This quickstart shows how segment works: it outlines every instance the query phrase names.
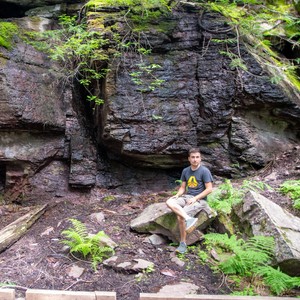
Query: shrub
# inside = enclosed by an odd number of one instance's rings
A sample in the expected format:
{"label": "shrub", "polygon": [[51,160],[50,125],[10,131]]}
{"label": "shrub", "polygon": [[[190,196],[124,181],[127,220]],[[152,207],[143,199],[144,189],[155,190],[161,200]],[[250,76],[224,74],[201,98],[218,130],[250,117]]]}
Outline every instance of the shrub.
{"label": "shrub", "polygon": [[281,185],[279,189],[281,193],[282,193],[289,196],[293,201],[293,207],[297,209],[300,209],[300,180],[288,180],[281,184]]}
{"label": "shrub", "polygon": [[248,277],[253,285],[255,282],[255,277],[259,283],[259,278],[262,278],[264,283],[270,290],[273,294],[278,295],[300,285],[300,277],[292,277],[271,266],[272,260],[274,254],[275,244],[273,237],[259,236],[255,236],[250,238],[246,241],[242,239],[238,239],[235,235],[229,236],[226,234],[220,234],[212,233],[204,235],[205,239],[204,243],[208,248],[216,248],[220,258],[220,262],[217,262],[217,266],[214,265],[214,269],[221,270],[224,274],[231,275],[237,275],[239,278]]}

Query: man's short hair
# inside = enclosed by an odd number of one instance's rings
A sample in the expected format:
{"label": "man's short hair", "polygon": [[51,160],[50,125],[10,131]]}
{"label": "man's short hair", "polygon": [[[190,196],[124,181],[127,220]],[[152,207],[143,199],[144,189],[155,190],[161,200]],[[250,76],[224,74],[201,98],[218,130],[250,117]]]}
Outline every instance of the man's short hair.
{"label": "man's short hair", "polygon": [[201,155],[201,153],[199,148],[191,148],[191,150],[190,148],[188,152],[189,156],[193,153],[200,153],[200,157]]}

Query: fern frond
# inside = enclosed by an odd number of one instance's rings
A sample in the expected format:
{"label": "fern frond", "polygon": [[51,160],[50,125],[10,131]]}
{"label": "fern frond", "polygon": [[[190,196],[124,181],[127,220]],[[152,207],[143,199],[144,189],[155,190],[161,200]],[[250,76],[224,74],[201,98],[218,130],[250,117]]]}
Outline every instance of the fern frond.
{"label": "fern frond", "polygon": [[108,238],[108,235],[105,234],[104,231],[99,231],[98,233],[92,236],[91,237],[91,241],[99,244],[99,242],[100,242],[102,238]]}
{"label": "fern frond", "polygon": [[240,250],[236,250],[235,254],[223,262],[220,263],[220,269],[226,274],[237,274],[245,276],[247,276],[254,272],[254,270],[256,270],[258,266],[265,265],[265,263],[269,261],[269,257],[266,253],[260,252],[253,250],[244,250],[238,249]]}
{"label": "fern frond", "polygon": [[92,253],[92,243],[88,242],[86,242],[84,243],[78,244],[71,249],[71,252],[77,252],[82,253],[82,254],[86,259],[87,255]]}
{"label": "fern frond", "polygon": [[106,246],[101,246],[101,239],[106,238],[110,238],[102,231],[101,231],[94,235],[89,235],[86,226],[78,220],[74,219],[70,219],[71,223],[72,223],[73,227],[66,230],[62,231],[62,235],[66,238],[62,242],[70,247],[70,253],[78,253],[89,259],[92,261],[92,267],[96,270],[98,263],[103,261],[103,259],[111,256],[114,252],[113,248]]}
{"label": "fern frond", "polygon": [[219,186],[217,190],[213,191],[208,197],[208,202],[209,206],[216,210],[216,211],[221,213],[230,214],[232,209],[233,205],[240,203],[242,201],[243,193],[241,190],[235,189],[232,185],[230,180],[225,180],[225,182]]}
{"label": "fern frond", "polygon": [[256,274],[262,277],[267,285],[271,288],[270,289],[274,294],[279,295],[286,291],[287,291],[295,287],[299,287],[300,285],[300,277],[291,277],[288,275],[280,271],[280,269],[275,269],[270,266],[265,266],[261,267],[256,270]]}
{"label": "fern frond", "polygon": [[203,237],[205,238],[205,242],[204,242],[206,245],[217,246],[221,248],[225,251],[230,251],[235,252],[235,249],[240,248],[244,241],[241,239],[238,240],[236,236],[234,235],[233,235],[230,237],[228,237],[228,234],[227,234],[209,233],[211,234],[207,234]]}
{"label": "fern frond", "polygon": [[250,238],[249,238],[245,243],[243,247],[246,251],[251,250],[261,253],[261,255],[265,254],[266,258],[266,261],[271,260],[274,254],[275,245],[275,241],[273,237],[259,236],[255,236]]}
{"label": "fern frond", "polygon": [[226,274],[235,274],[246,275],[248,272],[248,268],[246,262],[246,261],[242,256],[238,255],[234,255],[223,262],[221,262],[219,266],[222,271]]}
{"label": "fern frond", "polygon": [[215,233],[211,234],[205,234],[205,245],[215,246],[221,248],[223,251],[232,252],[231,256],[223,261],[219,264],[219,268],[226,274],[232,274],[249,275],[255,271],[259,267],[267,265],[271,260],[274,253],[275,243],[273,237],[257,236],[253,237],[246,241],[242,239],[237,239],[235,235],[233,235],[229,238],[227,234],[218,234]]}
{"label": "fern frond", "polygon": [[300,180],[288,180],[281,184],[281,185],[279,189],[281,193],[288,195],[293,201],[293,207],[297,209],[300,209]]}
{"label": "fern frond", "polygon": [[68,245],[72,248],[73,246],[71,245],[74,245],[81,244],[85,242],[86,237],[82,236],[81,235],[81,234],[77,232],[73,229],[69,229],[67,230],[63,230],[61,234],[65,236],[66,239],[61,242]]}
{"label": "fern frond", "polygon": [[88,236],[88,232],[86,227],[83,223],[76,219],[72,219],[72,217],[70,220],[74,229],[74,231],[81,235],[82,237],[86,237]]}
{"label": "fern frond", "polygon": [[257,192],[268,190],[272,190],[272,187],[269,185],[263,182],[257,181],[244,180],[241,188],[247,191],[251,190]]}

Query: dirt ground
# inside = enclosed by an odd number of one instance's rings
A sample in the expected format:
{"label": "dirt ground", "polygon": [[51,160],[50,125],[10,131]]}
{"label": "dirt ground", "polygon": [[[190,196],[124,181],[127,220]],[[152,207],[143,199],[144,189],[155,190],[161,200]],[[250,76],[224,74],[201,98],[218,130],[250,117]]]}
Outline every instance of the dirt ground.
{"label": "dirt ground", "polygon": [[[115,194],[111,191],[101,190],[94,190],[88,193],[71,192],[64,198],[53,198],[48,204],[47,210],[29,230],[26,235],[0,254],[0,285],[15,284],[18,296],[22,297],[27,288],[92,291],[116,291],[118,300],[139,300],[139,293],[157,293],[161,287],[178,283],[183,281],[193,283],[199,287],[197,294],[228,294],[232,291],[230,283],[220,274],[213,273],[207,265],[200,264],[196,251],[190,250],[182,259],[185,266],[181,266],[170,260],[175,248],[169,243],[157,246],[144,241],[148,235],[134,232],[130,230],[130,221],[136,217],[149,203],[160,202],[166,200],[166,192],[152,194],[148,193],[137,196]],[[61,232],[71,226],[69,218],[75,218],[85,223],[92,234],[102,230],[114,241],[118,244],[115,255],[128,258],[140,258],[153,262],[155,266],[154,271],[138,277],[133,273],[116,271],[100,264],[95,273],[88,262],[77,259],[66,252],[61,242],[62,238]],[[257,172],[256,179],[263,178],[266,183],[276,189],[286,179],[299,179],[300,167],[299,147],[275,160],[263,170]],[[45,201],[41,196],[37,203],[24,202],[22,206],[16,204],[0,206],[0,229],[30,210],[30,206],[41,204]],[[281,195],[276,191],[271,192],[265,192],[267,197],[299,217],[300,213],[292,208],[290,199]],[[91,219],[91,214],[101,212],[105,215],[104,221],[99,224]],[[71,270],[75,265],[85,269],[79,278],[73,277]]]}

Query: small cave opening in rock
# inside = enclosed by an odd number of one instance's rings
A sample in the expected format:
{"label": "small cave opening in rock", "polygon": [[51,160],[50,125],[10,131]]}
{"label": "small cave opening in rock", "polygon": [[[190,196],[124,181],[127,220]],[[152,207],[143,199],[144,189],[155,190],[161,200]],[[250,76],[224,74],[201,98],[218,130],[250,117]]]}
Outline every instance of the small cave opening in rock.
{"label": "small cave opening in rock", "polygon": [[0,164],[0,193],[4,191],[5,187],[6,179],[6,165],[1,163]]}
{"label": "small cave opening in rock", "polygon": [[300,54],[300,48],[298,45],[296,40],[293,41],[291,38],[291,41],[281,41],[280,46],[274,49],[277,50],[285,57],[290,60],[294,62],[294,64],[296,67],[296,72],[299,77],[300,75],[300,64],[295,60],[299,58]]}
{"label": "small cave opening in rock", "polygon": [[28,8],[17,5],[13,3],[7,3],[3,2],[5,3],[1,3],[0,16],[1,19],[10,18],[20,18],[25,16],[25,12],[29,9]]}

